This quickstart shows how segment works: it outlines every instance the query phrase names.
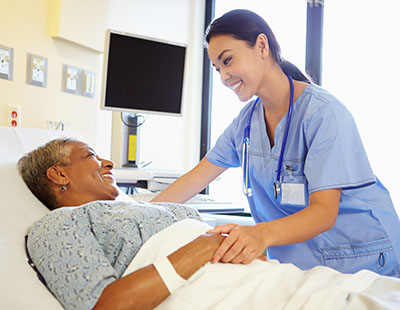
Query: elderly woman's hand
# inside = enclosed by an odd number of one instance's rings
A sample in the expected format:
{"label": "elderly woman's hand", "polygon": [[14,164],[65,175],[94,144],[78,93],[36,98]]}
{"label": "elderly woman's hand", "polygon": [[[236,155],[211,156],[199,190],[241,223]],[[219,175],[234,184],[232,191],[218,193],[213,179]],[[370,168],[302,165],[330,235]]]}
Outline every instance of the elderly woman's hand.
{"label": "elderly woman's hand", "polygon": [[265,250],[265,244],[259,226],[242,226],[234,224],[226,224],[228,225],[218,226],[206,233],[228,234],[228,235],[214,254],[212,262],[235,263],[250,264],[254,259],[258,258],[264,261],[268,259],[263,254]]}

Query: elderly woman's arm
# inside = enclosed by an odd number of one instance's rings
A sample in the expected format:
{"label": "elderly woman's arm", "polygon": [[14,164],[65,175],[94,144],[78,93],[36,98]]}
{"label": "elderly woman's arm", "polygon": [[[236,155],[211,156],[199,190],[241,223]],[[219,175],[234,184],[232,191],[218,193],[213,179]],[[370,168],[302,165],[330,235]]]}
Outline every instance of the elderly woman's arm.
{"label": "elderly woman's arm", "polygon": [[[169,291],[153,265],[149,265],[138,270],[108,285],[104,290],[94,308],[95,310],[104,309],[139,309],[143,310],[148,309],[152,309],[169,296]],[[178,274],[186,280],[201,267],[206,263],[210,261],[215,251],[221,243],[224,237],[220,235],[203,235],[168,256],[169,260]]]}

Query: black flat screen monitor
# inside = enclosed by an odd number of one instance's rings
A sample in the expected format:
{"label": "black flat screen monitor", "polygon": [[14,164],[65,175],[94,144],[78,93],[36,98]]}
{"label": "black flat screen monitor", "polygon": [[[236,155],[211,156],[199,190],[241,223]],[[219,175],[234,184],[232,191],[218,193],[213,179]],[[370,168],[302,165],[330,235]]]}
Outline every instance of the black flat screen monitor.
{"label": "black flat screen monitor", "polygon": [[102,102],[102,109],[124,112],[165,114],[174,115],[182,115],[182,99],[186,49],[185,45],[130,34],[107,30],[104,58]]}

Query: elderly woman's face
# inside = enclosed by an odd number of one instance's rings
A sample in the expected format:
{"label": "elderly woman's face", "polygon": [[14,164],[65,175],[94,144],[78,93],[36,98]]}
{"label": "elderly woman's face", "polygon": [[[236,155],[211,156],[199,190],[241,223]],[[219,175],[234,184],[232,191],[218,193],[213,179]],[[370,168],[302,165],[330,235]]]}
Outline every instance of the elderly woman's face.
{"label": "elderly woman's face", "polygon": [[114,162],[99,158],[94,150],[86,144],[82,142],[71,142],[71,152],[69,157],[71,164],[64,167],[69,178],[68,191],[78,193],[81,198],[82,196],[82,201],[87,202],[97,200],[114,200],[119,194],[116,183],[111,171],[114,166]]}

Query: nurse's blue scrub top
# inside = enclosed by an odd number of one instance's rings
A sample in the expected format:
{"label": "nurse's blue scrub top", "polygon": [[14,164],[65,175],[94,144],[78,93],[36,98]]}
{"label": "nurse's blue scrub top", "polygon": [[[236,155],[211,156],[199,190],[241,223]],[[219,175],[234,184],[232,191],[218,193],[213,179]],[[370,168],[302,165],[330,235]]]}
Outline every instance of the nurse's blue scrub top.
{"label": "nurse's blue scrub top", "polygon": [[[362,269],[368,269],[381,274],[400,277],[400,223],[387,190],[373,174],[360,138],[354,119],[342,103],[327,91],[315,85],[309,85],[294,103],[293,112],[288,138],[285,150],[281,174],[285,179],[290,171],[284,170],[286,165],[291,166],[293,175],[306,180],[306,195],[325,189],[341,188],[340,208],[336,222],[333,228],[305,242],[268,248],[269,256],[283,263],[292,263],[303,269],[309,269],[317,265],[324,265],[346,273],[353,273]],[[306,206],[292,205],[282,205],[279,199],[274,199],[273,184],[276,180],[278,163],[286,122],[286,114],[275,129],[275,145],[271,148],[266,129],[263,106],[260,101],[255,108],[251,123],[249,162],[249,183],[254,195],[248,199],[252,215],[256,223],[278,219],[297,212]],[[249,102],[220,137],[206,156],[211,163],[224,167],[240,167],[242,159],[242,147],[244,132],[253,102]]]}

